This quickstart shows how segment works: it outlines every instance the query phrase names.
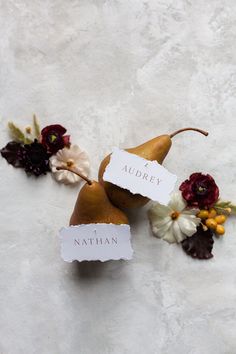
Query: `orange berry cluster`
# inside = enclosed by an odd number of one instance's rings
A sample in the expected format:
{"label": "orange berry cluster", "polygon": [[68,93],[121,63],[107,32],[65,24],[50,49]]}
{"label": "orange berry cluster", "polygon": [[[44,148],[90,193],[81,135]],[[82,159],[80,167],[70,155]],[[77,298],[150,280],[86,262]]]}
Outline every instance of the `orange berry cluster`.
{"label": "orange berry cluster", "polygon": [[224,235],[225,231],[225,229],[223,225],[225,222],[227,218],[226,215],[222,214],[218,214],[216,209],[212,208],[208,210],[203,209],[198,212],[197,216],[200,218],[201,218],[203,223],[207,229],[210,229],[220,236]]}

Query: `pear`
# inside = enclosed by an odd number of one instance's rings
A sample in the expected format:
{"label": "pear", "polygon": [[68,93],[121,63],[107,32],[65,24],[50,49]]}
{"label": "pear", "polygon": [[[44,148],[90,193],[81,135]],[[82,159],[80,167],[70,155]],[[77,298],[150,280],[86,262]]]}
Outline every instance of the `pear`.
{"label": "pear", "polygon": [[82,187],[79,193],[70,221],[70,225],[97,223],[128,224],[128,220],[125,214],[119,209],[111,204],[102,185],[95,181],[91,181],[91,184],[87,183]]}
{"label": "pear", "polygon": [[127,224],[129,223],[127,217],[124,212],[120,210],[111,203],[107,196],[103,186],[96,181],[92,181],[78,172],[70,168],[62,168],[58,167],[58,169],[65,169],[71,172],[75,173],[85,180],[86,182],[80,191],[75,205],[74,210],[70,219],[70,225],[89,224],[94,223],[98,223]]}
{"label": "pear", "polygon": [[[128,152],[134,154],[151,161],[157,161],[160,165],[163,162],[171,147],[172,143],[172,138],[176,135],[184,131],[191,130],[198,132],[206,136],[209,134],[201,129],[193,128],[185,128],[177,131],[169,135],[168,134],[159,136],[152,139],[136,147],[132,148],[124,149]],[[103,186],[109,198],[113,204],[119,208],[135,208],[144,206],[149,200],[148,198],[143,196],[139,194],[133,194],[127,190],[119,187],[109,182],[103,181],[103,175],[105,171],[106,167],[110,161],[110,154],[103,159],[100,165],[98,176],[99,177],[99,181]]]}

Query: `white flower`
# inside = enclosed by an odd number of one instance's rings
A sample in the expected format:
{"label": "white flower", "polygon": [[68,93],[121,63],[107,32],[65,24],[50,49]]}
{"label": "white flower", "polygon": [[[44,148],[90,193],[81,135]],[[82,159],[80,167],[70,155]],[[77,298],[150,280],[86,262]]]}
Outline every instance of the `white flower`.
{"label": "white flower", "polygon": [[170,243],[179,243],[187,237],[192,236],[196,231],[197,227],[200,223],[201,219],[195,216],[200,211],[197,209],[192,209],[186,208],[187,204],[183,198],[181,192],[177,192],[172,194],[171,199],[167,207],[158,203],[157,203],[152,206],[148,212],[154,235]]}
{"label": "white flower", "polygon": [[51,156],[50,161],[50,165],[53,175],[57,181],[66,184],[72,184],[77,183],[82,180],[81,178],[72,172],[65,170],[57,170],[57,167],[69,167],[76,170],[82,174],[87,177],[89,173],[90,167],[89,160],[88,156],[86,152],[81,150],[79,146],[75,145],[71,145],[69,149],[66,147],[58,151],[55,155]]}

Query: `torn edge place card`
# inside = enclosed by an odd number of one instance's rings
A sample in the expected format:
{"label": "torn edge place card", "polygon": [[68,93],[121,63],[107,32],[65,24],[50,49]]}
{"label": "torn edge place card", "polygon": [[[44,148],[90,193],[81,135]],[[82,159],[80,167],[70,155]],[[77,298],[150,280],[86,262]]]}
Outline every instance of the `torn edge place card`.
{"label": "torn edge place card", "polygon": [[131,239],[130,226],[125,224],[120,225],[100,223],[98,224],[86,224],[64,227],[60,230],[59,235],[61,246],[61,256],[64,261],[71,262],[75,260],[80,261],[94,261],[99,260],[103,262],[110,260],[119,260],[121,259],[128,260],[132,259],[133,251],[131,244]]}
{"label": "torn edge place card", "polygon": [[127,189],[134,194],[140,194],[154,201],[156,201],[162,204],[167,205],[170,199],[170,195],[174,189],[177,180],[177,176],[171,173],[156,161],[150,161],[136,155],[120,149],[118,148],[114,148],[110,158],[110,162],[107,166],[103,176],[104,181],[110,182],[120,187]]}

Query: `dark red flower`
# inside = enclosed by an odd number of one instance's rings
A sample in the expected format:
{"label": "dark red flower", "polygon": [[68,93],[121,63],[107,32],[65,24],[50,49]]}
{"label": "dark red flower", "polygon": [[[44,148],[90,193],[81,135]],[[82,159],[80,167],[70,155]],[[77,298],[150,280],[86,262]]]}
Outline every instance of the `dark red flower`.
{"label": "dark red flower", "polygon": [[20,159],[22,148],[24,146],[20,143],[14,141],[10,141],[5,147],[0,150],[1,152],[2,157],[4,157],[7,161],[7,162],[15,167],[22,167]]}
{"label": "dark red flower", "polygon": [[50,154],[48,154],[47,149],[40,143],[35,139],[33,143],[29,144],[23,146],[20,153],[20,161],[21,165],[25,170],[27,174],[32,174],[36,176],[38,176],[42,174],[46,174],[50,170],[49,165],[49,160]]}
{"label": "dark red flower", "polygon": [[188,205],[192,207],[203,208],[208,208],[214,205],[214,203],[218,200],[219,196],[219,189],[214,180],[209,174],[205,175],[201,173],[195,173],[190,176],[188,180],[184,181],[179,188],[182,192],[183,198],[187,201]]}
{"label": "dark red flower", "polygon": [[190,256],[194,258],[203,259],[209,259],[213,257],[212,251],[214,242],[213,237],[213,232],[209,229],[206,231],[204,231],[201,225],[197,228],[197,229],[196,233],[190,237],[188,237],[184,240],[182,242],[182,247],[185,252]]}
{"label": "dark red flower", "polygon": [[41,130],[41,138],[42,136],[41,142],[47,149],[49,153],[54,154],[59,150],[65,147],[70,145],[70,136],[68,135],[63,135],[66,133],[66,129],[60,125],[50,125]]}

